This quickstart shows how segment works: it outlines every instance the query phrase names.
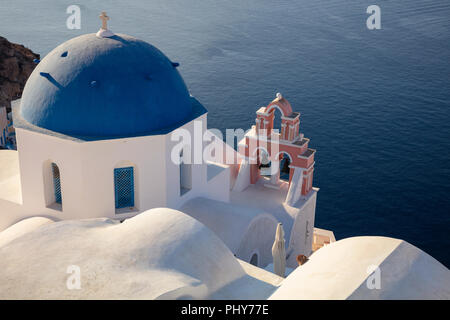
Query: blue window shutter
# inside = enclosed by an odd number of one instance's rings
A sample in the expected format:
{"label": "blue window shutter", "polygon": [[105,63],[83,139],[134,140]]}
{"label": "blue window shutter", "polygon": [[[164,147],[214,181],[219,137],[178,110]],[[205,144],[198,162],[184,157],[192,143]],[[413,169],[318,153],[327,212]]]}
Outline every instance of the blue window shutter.
{"label": "blue window shutter", "polygon": [[129,207],[134,207],[134,167],[125,167],[123,168],[118,168],[114,169],[115,198],[115,205],[116,209]]}

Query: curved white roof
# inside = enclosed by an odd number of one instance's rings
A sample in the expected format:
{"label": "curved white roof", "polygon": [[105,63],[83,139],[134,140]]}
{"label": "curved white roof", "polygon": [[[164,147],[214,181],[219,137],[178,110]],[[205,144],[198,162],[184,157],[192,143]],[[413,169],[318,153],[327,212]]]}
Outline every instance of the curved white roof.
{"label": "curved white roof", "polygon": [[210,229],[224,242],[233,253],[236,253],[242,243],[243,238],[246,234],[251,224],[257,220],[265,217],[273,221],[273,230],[268,230],[270,240],[273,242],[277,220],[262,210],[254,208],[246,207],[220,201],[199,197],[186,201],[180,209],[182,211],[206,225]]}
{"label": "curved white roof", "polygon": [[[307,263],[299,267],[283,281],[279,289],[274,292],[270,299],[450,299],[450,271],[435,259],[421,250],[402,240],[384,237],[354,237],[338,241],[324,247],[315,252]],[[376,288],[375,275],[372,271],[374,267],[378,267],[380,272],[380,289]]]}
{"label": "curved white roof", "polygon": [[[62,221],[43,225],[31,232],[22,235],[0,247],[0,299],[110,299],[213,298],[236,299],[244,298],[251,294],[253,298],[266,298],[275,290],[274,286],[249,276],[222,241],[210,230],[196,220],[181,212],[165,208],[158,208],[149,210],[122,223],[107,219],[96,219],[72,221]],[[68,278],[67,267],[77,265],[80,269],[81,290],[67,290],[66,283]]]}
{"label": "curved white roof", "polygon": [[0,247],[1,247],[12,241],[17,238],[38,228],[43,225],[54,222],[52,220],[45,217],[30,217],[32,218],[27,218],[20,221],[14,224],[1,232],[0,233]]}

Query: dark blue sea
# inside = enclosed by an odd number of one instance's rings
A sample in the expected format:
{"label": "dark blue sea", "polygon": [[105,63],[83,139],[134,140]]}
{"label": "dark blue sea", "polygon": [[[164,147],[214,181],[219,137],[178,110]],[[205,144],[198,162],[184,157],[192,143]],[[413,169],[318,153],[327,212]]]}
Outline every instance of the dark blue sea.
{"label": "dark blue sea", "polygon": [[[214,1],[186,0],[118,1],[78,0],[82,15],[81,30],[67,30],[66,25],[66,9],[73,1],[0,0],[0,34],[11,41],[20,43],[43,55],[62,42],[83,33],[96,32],[100,26],[99,11],[107,11],[111,19],[108,26],[115,32],[129,34],[150,42],[181,64],[180,70],[190,90],[209,110],[208,121],[211,128],[248,128],[254,123],[255,111],[272,100],[277,92],[281,92],[301,114],[301,131],[311,139],[310,146],[317,149],[314,185],[320,188],[317,205],[316,226],[333,230],[338,239],[360,235],[375,235],[401,238],[422,249],[449,267],[450,263],[450,0],[379,0],[375,1],[329,0],[228,0]],[[366,25],[366,7],[375,3],[381,7],[381,30],[367,30]]]}

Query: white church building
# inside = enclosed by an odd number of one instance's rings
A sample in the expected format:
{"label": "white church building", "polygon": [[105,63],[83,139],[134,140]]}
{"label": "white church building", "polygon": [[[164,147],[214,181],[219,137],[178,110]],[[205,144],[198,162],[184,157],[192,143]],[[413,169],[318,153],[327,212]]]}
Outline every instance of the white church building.
{"label": "white church building", "polygon": [[[198,159],[210,145],[207,140],[195,138],[192,142],[179,139],[179,131],[188,132],[191,137],[215,136],[207,128],[207,109],[188,90],[177,69],[178,65],[149,43],[124,34],[115,34],[106,27],[107,16],[103,13],[104,24],[97,34],[86,34],[62,43],[41,60],[28,80],[21,99],[12,103],[17,150],[0,150],[0,270],[0,298],[217,298],[224,299],[267,298],[282,299],[370,297],[398,297],[397,292],[389,291],[399,283],[391,279],[383,294],[357,287],[367,279],[366,263],[382,265],[395,250],[400,254],[388,264],[394,274],[399,271],[398,262],[422,261],[416,268],[421,275],[433,272],[436,276],[429,286],[430,297],[450,297],[448,289],[439,286],[450,281],[448,269],[418,249],[399,240],[373,237],[336,242],[332,231],[315,228],[315,216],[318,188],[312,187],[316,150],[310,148],[308,139],[301,133],[300,113],[294,111],[286,98],[279,94],[265,106],[256,109],[255,124],[240,140],[236,151],[220,139],[213,139],[221,152]],[[83,284],[84,292],[67,291],[58,272],[47,269],[65,270],[68,263],[80,265],[84,273],[98,280]],[[281,223],[284,230],[283,261],[287,271],[297,268],[285,279],[263,269],[272,271],[274,239]],[[422,278],[411,275],[413,268],[405,267],[402,272],[408,275],[413,287]],[[274,130],[275,109],[281,112],[281,133]],[[117,267],[135,282],[124,282],[117,272]],[[301,254],[311,260],[300,268],[297,259]],[[28,290],[40,286],[49,290]],[[32,276],[46,271],[44,277]]]}
{"label": "white church building", "polygon": [[[289,137],[281,138],[279,154],[268,156],[278,167],[284,153],[288,156],[287,170],[292,172],[285,181],[280,178],[280,170],[274,170],[272,177],[264,177],[260,172],[265,169],[259,164],[261,155],[254,152],[255,163],[249,163],[250,140],[258,136],[255,125],[239,143],[239,152],[220,141],[224,156],[222,161],[193,161],[197,147],[203,153],[207,142],[197,139],[179,149],[180,163],[173,162],[173,151],[180,143],[174,139],[174,132],[184,128],[193,136],[203,137],[207,128],[207,111],[198,100],[191,96],[174,63],[155,47],[133,37],[102,29],[96,34],[86,34],[70,40],[58,46],[40,61],[28,80],[21,99],[13,102],[13,114],[17,143],[17,151],[3,151],[0,158],[3,170],[0,195],[0,230],[28,217],[43,216],[56,221],[105,217],[122,221],[152,208],[164,207],[178,209],[203,223],[220,237],[238,258],[265,268],[272,260],[271,250],[278,222],[282,223],[286,234],[288,266],[295,267],[297,254],[309,256],[312,252],[317,189],[312,187],[313,153],[308,147],[309,140],[299,134],[299,113],[293,113],[288,101],[279,94],[265,111],[258,111],[257,122],[272,128],[276,107],[283,113],[282,128],[291,125],[292,129]],[[227,163],[225,154],[234,159]],[[332,234],[325,241],[334,241]],[[192,155],[188,162],[186,155]]]}

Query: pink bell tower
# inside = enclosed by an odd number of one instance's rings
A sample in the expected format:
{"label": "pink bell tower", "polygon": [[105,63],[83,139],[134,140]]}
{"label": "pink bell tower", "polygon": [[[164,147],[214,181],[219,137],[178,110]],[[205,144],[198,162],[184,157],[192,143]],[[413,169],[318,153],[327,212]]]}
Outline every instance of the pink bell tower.
{"label": "pink bell tower", "polygon": [[[266,106],[259,109],[256,113],[256,123],[245,137],[245,143],[239,146],[239,152],[243,159],[248,159],[250,167],[250,184],[254,184],[262,178],[261,172],[263,153],[266,153],[272,165],[280,163],[284,158],[288,159],[289,175],[289,181],[280,181],[280,172],[279,168],[273,169],[270,179],[271,184],[275,187],[282,183],[289,183],[289,191],[286,198],[286,203],[293,205],[302,196],[306,196],[311,191],[313,178],[314,166],[314,157],[316,150],[309,148],[309,139],[304,137],[300,132],[300,112],[292,112],[292,108],[288,100],[283,97],[280,93],[277,93],[276,98]],[[274,129],[275,108],[281,112],[281,133]]]}

